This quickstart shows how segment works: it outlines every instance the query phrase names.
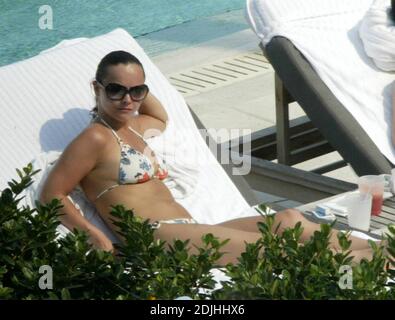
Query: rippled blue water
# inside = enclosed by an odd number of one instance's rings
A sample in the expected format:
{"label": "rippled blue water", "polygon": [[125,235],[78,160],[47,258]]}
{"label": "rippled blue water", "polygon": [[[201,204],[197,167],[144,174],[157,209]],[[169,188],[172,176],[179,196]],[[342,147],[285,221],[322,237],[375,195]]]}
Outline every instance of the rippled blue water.
{"label": "rippled blue water", "polygon": [[[81,37],[90,37],[108,32],[118,27],[124,28],[135,37],[147,34],[189,21],[226,12],[243,8],[246,0],[77,0],[0,0],[0,66],[33,56],[43,50],[57,44],[60,40]],[[53,30],[43,30],[39,28],[39,20],[41,15],[38,8],[43,5],[50,5],[53,12]]]}

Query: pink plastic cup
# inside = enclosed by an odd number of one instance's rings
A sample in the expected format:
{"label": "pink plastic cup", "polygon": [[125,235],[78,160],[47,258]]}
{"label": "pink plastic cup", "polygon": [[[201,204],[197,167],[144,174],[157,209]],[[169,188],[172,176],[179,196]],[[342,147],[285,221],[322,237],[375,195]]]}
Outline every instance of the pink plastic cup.
{"label": "pink plastic cup", "polygon": [[383,199],[384,188],[385,182],[383,176],[371,175],[367,175],[365,176],[361,176],[358,181],[359,192],[362,194],[370,193],[372,196],[372,205],[371,214],[376,216],[380,214],[382,209]]}

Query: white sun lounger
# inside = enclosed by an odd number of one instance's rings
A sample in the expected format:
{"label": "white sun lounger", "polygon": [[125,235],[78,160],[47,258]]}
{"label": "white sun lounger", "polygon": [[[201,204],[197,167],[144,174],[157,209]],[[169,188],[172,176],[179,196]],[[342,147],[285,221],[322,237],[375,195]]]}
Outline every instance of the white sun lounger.
{"label": "white sun lounger", "polygon": [[247,0],[247,16],[251,26],[259,38],[266,54],[285,88],[304,110],[314,124],[331,144],[353,168],[358,175],[388,173],[395,164],[395,151],[391,139],[392,118],[391,113],[391,96],[393,88],[394,73],[379,70],[365,52],[359,33],[359,26],[365,14],[372,4],[373,0],[275,0]]}
{"label": "white sun lounger", "polygon": [[[133,38],[124,29],[117,29],[107,34],[89,39],[79,39],[82,41],[63,42],[35,57],[0,68],[0,82],[2,86],[0,93],[0,106],[2,117],[2,123],[0,127],[1,146],[0,161],[0,189],[6,188],[6,182],[16,177],[15,168],[21,168],[34,159],[37,166],[48,160],[48,155],[52,156],[62,151],[65,147],[88,123],[90,119],[89,111],[93,106],[94,101],[90,83],[94,77],[97,65],[103,56],[112,50],[126,50],[137,56],[143,64],[146,72],[146,81],[152,93],[161,101],[169,115],[170,122],[165,132],[153,140],[151,145],[157,155],[166,159],[172,165],[173,171],[170,175],[172,182],[169,186],[179,202],[188,210],[198,222],[211,224],[245,216],[258,214],[251,206],[257,204],[252,192],[241,176],[228,175],[207,146],[183,97],[174,89]],[[245,196],[238,189],[239,184]],[[200,158],[198,165],[195,158]],[[233,177],[237,185],[232,181]]]}

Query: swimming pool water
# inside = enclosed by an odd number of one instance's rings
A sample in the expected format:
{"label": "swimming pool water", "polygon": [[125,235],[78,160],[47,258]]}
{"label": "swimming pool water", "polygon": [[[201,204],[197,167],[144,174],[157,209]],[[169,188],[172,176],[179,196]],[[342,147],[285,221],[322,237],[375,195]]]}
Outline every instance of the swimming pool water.
{"label": "swimming pool water", "polygon": [[[246,0],[95,0],[32,0],[28,1],[16,0],[0,0],[0,66],[33,56],[65,39],[81,37],[90,37],[105,33],[119,27],[124,28],[135,37],[145,35],[189,21],[243,8]],[[41,5],[50,5],[53,15],[53,30],[40,29],[39,21],[43,14],[38,12]]]}

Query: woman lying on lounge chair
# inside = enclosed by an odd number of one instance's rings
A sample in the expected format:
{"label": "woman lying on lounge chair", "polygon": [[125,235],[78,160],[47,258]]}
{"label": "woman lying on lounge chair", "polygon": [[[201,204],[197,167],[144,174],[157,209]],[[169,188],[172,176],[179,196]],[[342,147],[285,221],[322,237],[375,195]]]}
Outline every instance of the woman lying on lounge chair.
{"label": "woman lying on lounge chair", "polygon": [[[113,251],[113,245],[103,232],[86,220],[74,206],[67,196],[79,183],[88,199],[93,202],[101,216],[115,233],[117,228],[111,223],[109,212],[112,205],[122,204],[127,208],[132,208],[136,215],[154,222],[151,226],[156,229],[155,236],[170,243],[175,237],[182,240],[191,239],[191,244],[200,245],[202,234],[211,233],[222,239],[230,239],[223,249],[227,252],[221,259],[220,263],[234,262],[245,248],[245,242],[255,242],[261,235],[257,228],[257,222],[261,221],[262,217],[241,218],[216,225],[208,225],[198,224],[182,206],[176,202],[163,182],[168,174],[165,163],[159,162],[142,135],[149,129],[155,129],[160,134],[166,127],[168,119],[166,112],[160,102],[150,93],[145,83],[145,73],[139,60],[129,53],[122,51],[114,51],[105,56],[99,64],[93,85],[97,104],[94,110],[95,116],[91,124],[76,138],[67,147],[46,180],[40,198],[42,202],[48,202],[55,198],[61,199],[63,206],[61,222],[71,230],[75,228],[87,231],[94,246],[106,250]],[[304,227],[303,240],[308,239],[319,226],[306,220],[301,213],[295,210],[286,210],[275,214],[275,225],[281,224],[279,232],[301,221]],[[370,257],[370,250],[365,240],[353,238],[354,255],[357,262],[361,257]],[[334,233],[332,239],[333,248],[337,248],[337,239]]]}

